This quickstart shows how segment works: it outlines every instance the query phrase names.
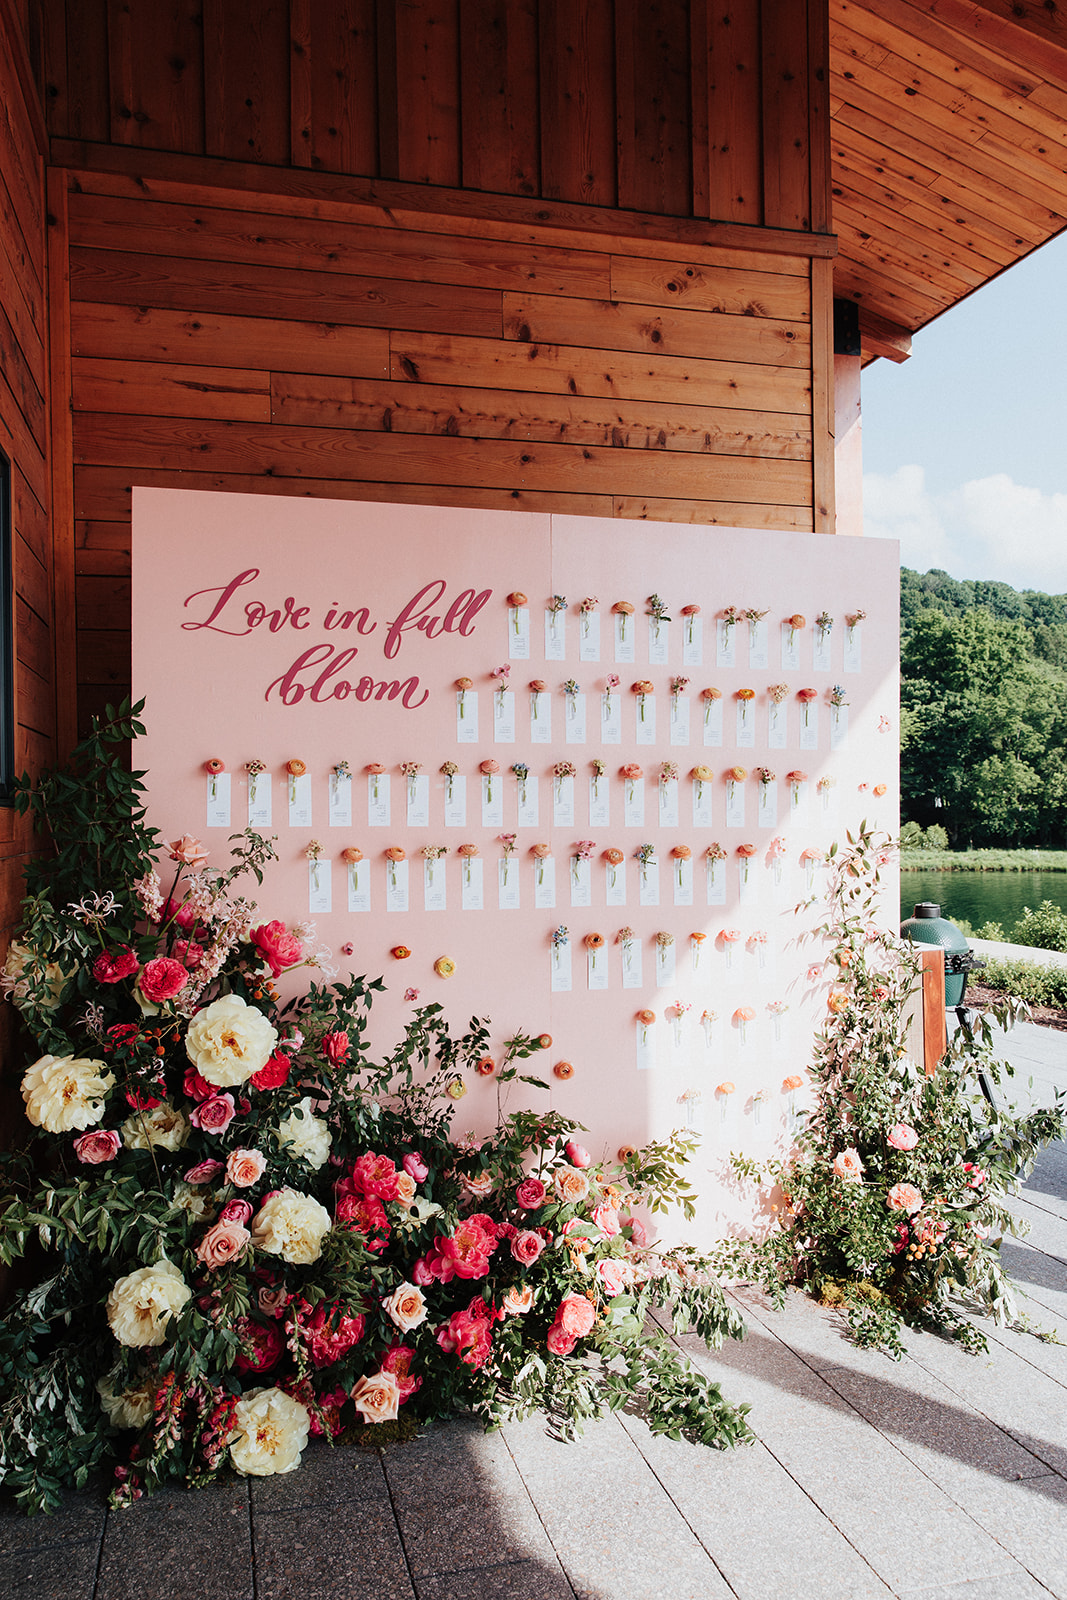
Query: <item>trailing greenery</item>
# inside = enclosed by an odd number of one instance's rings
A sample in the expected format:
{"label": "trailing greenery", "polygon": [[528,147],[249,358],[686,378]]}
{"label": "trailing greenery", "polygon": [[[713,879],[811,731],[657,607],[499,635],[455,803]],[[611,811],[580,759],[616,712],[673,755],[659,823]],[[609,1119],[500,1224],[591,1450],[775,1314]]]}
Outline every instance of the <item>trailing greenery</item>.
{"label": "trailing greenery", "polygon": [[1014,1317],[1014,1299],[997,1257],[999,1238],[1020,1227],[1003,1202],[1029,1171],[1040,1145],[1064,1135],[1067,1119],[1061,1104],[1023,1115],[990,1107],[981,1091],[979,1073],[999,1083],[1002,1069],[993,1057],[991,1023],[979,1017],[972,1032],[960,1029],[937,1071],[928,1076],[906,1053],[908,1001],[916,983],[919,952],[876,926],[878,873],[888,857],[865,828],[830,856],[829,915],[817,933],[830,942],[828,965],[833,977],[826,1022],[816,1039],[811,1077],[816,1095],[790,1158],[761,1163],[734,1156],[737,1176],[764,1186],[767,1209],[778,1218],[765,1238],[724,1246],[719,1263],[781,1296],[786,1284],[797,1284],[821,1300],[843,1308],[858,1341],[900,1356],[902,1324],[935,1329],[974,1349],[985,1348],[984,1335],[963,1313],[975,1304],[1001,1321]]}

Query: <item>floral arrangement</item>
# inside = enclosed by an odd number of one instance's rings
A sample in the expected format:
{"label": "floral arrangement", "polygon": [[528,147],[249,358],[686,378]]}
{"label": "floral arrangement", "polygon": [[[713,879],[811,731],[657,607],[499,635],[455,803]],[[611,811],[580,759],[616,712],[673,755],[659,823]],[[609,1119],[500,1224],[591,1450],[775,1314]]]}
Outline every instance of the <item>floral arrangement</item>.
{"label": "floral arrangement", "polygon": [[[1009,1109],[991,1111],[980,1090],[980,1072],[999,1082],[987,1020],[958,1032],[940,1065],[929,1076],[906,1054],[908,998],[917,982],[919,956],[913,948],[876,925],[879,873],[889,858],[886,839],[865,828],[829,853],[828,915],[815,934],[828,942],[837,974],[825,1024],[816,1037],[811,1077],[816,1105],[803,1119],[795,1151],[787,1160],[759,1164],[736,1156],[732,1163],[740,1176],[773,1187],[777,1224],[762,1242],[736,1242],[720,1251],[719,1262],[778,1293],[790,1282],[845,1310],[856,1339],[901,1355],[900,1324],[937,1329],[973,1349],[985,1349],[983,1332],[963,1316],[964,1303],[976,1304],[1002,1322],[1014,1319],[1013,1297],[996,1252],[1001,1236],[1019,1226],[1004,1203],[1030,1169],[1039,1145],[1062,1136],[1067,1119],[1061,1105],[1020,1115]],[[782,1086],[792,1096],[803,1081],[793,1075]]]}
{"label": "floral arrangement", "polygon": [[[554,1110],[504,1112],[503,1094],[518,1079],[536,1093],[547,1086],[521,1063],[552,1044],[548,1035],[514,1034],[485,1078],[497,1098],[497,1127],[486,1139],[452,1139],[454,1107],[489,1056],[485,1021],[453,1039],[436,1005],[418,1009],[387,1059],[373,1062],[365,1045],[369,1008],[383,980],[336,982],[307,930],[264,919],[235,887],[242,873],[260,878],[272,845],[252,834],[237,836],[231,866],[216,869],[188,836],[166,848],[145,824],[139,779],[116,759],[125,741],[142,733],[137,708],[121,707],[76,750],[70,770],[19,790],[16,804],[49,829],[53,850],[30,860],[22,935],[7,959],[6,986],[38,1054],[21,1079],[30,1135],[25,1148],[8,1155],[0,1219],[0,1261],[37,1251],[0,1324],[0,1478],[28,1510],[55,1508],[63,1486],[83,1485],[96,1467],[115,1468],[114,1503],[126,1504],[174,1477],[202,1486],[225,1469],[257,1475],[292,1471],[311,1437],[390,1429],[465,1409],[489,1424],[543,1406],[566,1433],[608,1408],[640,1402],[654,1428],[721,1446],[749,1436],[743,1413],[685,1361],[650,1316],[657,1306],[713,1343],[742,1331],[703,1258],[686,1248],[656,1251],[640,1216],[678,1202],[692,1215],[692,1194],[678,1168],[695,1147],[683,1135],[600,1165],[576,1141],[578,1126]],[[305,966],[317,980],[283,1008],[274,981]]]}
{"label": "floral arrangement", "polygon": [[610,717],[611,711],[611,697],[612,691],[620,688],[620,679],[618,674],[613,673],[608,675],[605,681],[604,702],[605,713]]}
{"label": "floral arrangement", "polygon": [[632,692],[638,697],[639,713],[639,720],[643,723],[646,718],[646,698],[654,693],[654,683],[650,680],[637,680],[632,685]]}

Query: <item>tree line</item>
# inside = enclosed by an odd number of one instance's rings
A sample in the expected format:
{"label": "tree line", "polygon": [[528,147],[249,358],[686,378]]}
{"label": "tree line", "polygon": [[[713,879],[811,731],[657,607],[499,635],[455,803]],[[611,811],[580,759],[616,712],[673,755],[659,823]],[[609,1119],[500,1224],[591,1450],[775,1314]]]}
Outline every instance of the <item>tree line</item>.
{"label": "tree line", "polygon": [[1067,831],[1067,595],[1015,590],[1005,583],[953,579],[946,572],[901,570],[901,765],[902,821],[944,828],[953,847],[1012,846],[1064,847]]}

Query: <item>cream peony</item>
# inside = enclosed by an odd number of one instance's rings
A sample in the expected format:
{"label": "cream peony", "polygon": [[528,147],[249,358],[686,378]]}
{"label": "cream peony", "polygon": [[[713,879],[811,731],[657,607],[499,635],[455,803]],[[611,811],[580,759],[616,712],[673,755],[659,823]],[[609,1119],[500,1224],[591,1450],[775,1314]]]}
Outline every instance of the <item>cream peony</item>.
{"label": "cream peony", "polygon": [[45,1055],[26,1071],[21,1088],[29,1121],[51,1133],[60,1133],[84,1129],[99,1122],[104,1113],[104,1100],[116,1081],[103,1062],[87,1058]]}
{"label": "cream peony", "polygon": [[143,1379],[138,1386],[116,1393],[112,1387],[110,1378],[102,1378],[96,1383],[102,1407],[111,1425],[121,1429],[142,1428],[153,1418],[154,1402],[159,1383],[159,1374],[153,1371]]}
{"label": "cream peony", "polygon": [[401,1333],[406,1333],[419,1326],[427,1320],[428,1312],[423,1294],[418,1287],[405,1281],[388,1297],[383,1298],[382,1305],[387,1315]]}
{"label": "cream peony", "polygon": [[133,1113],[122,1125],[121,1130],[125,1147],[133,1149],[145,1149],[153,1147],[175,1152],[184,1146],[190,1135],[190,1125],[184,1114],[167,1101],[151,1109]]}
{"label": "cream peony", "polygon": [[266,1065],[277,1044],[277,1031],[261,1012],[236,995],[227,995],[210,1004],[193,1019],[186,1033],[186,1051],[191,1062],[208,1082],[218,1087],[230,1087],[243,1084]]}
{"label": "cream peony", "polygon": [[119,1342],[134,1349],[161,1345],[165,1342],[167,1325],[172,1315],[178,1315],[191,1297],[191,1291],[176,1266],[164,1259],[154,1266],[140,1268],[117,1281],[108,1296],[106,1311],[109,1326]]}
{"label": "cream peony", "polygon": [[331,1146],[330,1130],[326,1122],[313,1114],[313,1100],[305,1095],[287,1117],[280,1122],[277,1132],[282,1150],[292,1157],[305,1162],[313,1171],[321,1168],[328,1159]]}
{"label": "cream peony", "polygon": [[292,1472],[299,1466],[301,1454],[307,1443],[310,1429],[310,1416],[306,1407],[278,1388],[264,1388],[248,1392],[236,1405],[234,1412],[235,1431],[229,1444],[232,1466],[241,1475],[265,1476]]}
{"label": "cream peony", "polygon": [[[3,970],[3,974],[13,1002],[21,1010],[22,1003],[32,996],[33,1003],[41,1009],[52,1010],[58,1006],[63,992],[72,974],[66,971],[56,962],[42,962],[30,946],[14,940],[9,947]],[[29,969],[37,965],[38,976],[34,977]]]}
{"label": "cream peony", "polygon": [[311,1197],[287,1188],[270,1195],[253,1219],[251,1231],[253,1246],[265,1252],[278,1255],[292,1264],[310,1264],[320,1258],[323,1239],[331,1226],[330,1215],[323,1206]]}

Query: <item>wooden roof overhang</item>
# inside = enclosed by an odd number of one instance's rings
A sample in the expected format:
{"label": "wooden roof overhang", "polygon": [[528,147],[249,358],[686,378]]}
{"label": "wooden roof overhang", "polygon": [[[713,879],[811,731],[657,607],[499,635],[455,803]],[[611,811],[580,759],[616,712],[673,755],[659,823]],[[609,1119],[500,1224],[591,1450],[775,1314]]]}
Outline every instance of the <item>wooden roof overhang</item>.
{"label": "wooden roof overhang", "polygon": [[1045,0],[829,0],[833,222],[839,245],[835,268],[835,295],[858,303],[863,358],[906,359],[910,335],[1067,226],[1067,8]]}

